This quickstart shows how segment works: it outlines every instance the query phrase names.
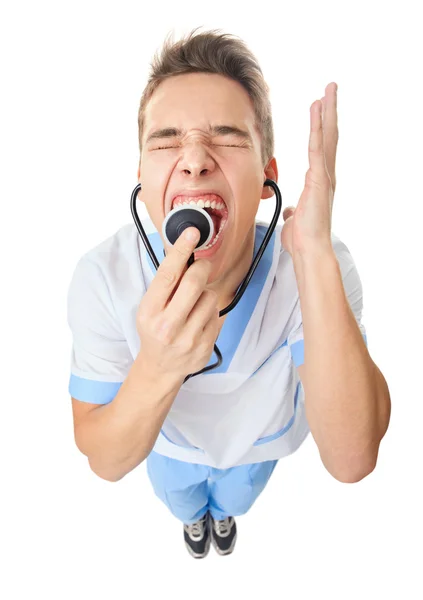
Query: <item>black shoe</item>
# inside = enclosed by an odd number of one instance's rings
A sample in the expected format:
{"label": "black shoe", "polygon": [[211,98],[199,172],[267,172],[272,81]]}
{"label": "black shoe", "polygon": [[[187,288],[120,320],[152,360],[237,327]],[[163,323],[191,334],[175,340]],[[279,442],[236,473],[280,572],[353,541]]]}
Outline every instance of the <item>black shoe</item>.
{"label": "black shoe", "polygon": [[195,558],[204,558],[208,554],[210,547],[210,543],[209,518],[208,520],[209,513],[207,512],[200,520],[193,524],[189,525],[184,525],[184,534],[185,544],[190,554]]}
{"label": "black shoe", "polygon": [[236,523],[234,517],[228,517],[220,521],[214,520],[210,514],[210,524],[212,544],[219,555],[224,555],[231,554],[233,551],[237,537]]}

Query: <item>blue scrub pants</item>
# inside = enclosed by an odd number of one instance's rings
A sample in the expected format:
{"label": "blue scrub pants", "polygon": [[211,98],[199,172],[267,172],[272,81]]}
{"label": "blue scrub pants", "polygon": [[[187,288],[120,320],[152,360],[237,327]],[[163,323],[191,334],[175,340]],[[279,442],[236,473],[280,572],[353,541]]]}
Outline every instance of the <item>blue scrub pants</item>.
{"label": "blue scrub pants", "polygon": [[274,460],[238,466],[226,469],[219,469],[199,464],[185,462],[170,458],[152,451],[147,458],[147,472],[155,493],[166,505],[174,516],[185,524],[191,524],[201,519],[208,510],[215,520],[222,520],[229,516],[237,516],[245,514],[251,507],[266,485],[278,461]]}

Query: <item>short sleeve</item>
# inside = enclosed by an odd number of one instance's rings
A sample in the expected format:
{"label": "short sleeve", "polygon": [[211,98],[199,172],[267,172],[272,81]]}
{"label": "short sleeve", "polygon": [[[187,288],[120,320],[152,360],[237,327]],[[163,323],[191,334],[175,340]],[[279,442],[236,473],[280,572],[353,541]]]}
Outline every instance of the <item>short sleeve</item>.
{"label": "short sleeve", "polygon": [[99,265],[85,256],[79,260],[72,277],[67,295],[67,319],[72,335],[72,342],[69,389],[70,396],[88,403],[106,404],[112,401],[126,377],[133,362],[127,342],[119,326],[106,280]]}
{"label": "short sleeve", "polygon": [[[340,268],[345,292],[351,308],[364,339],[367,346],[367,338],[365,326],[362,322],[363,300],[363,292],[362,285],[357,268],[351,255],[347,247],[336,237],[333,246]],[[288,336],[287,343],[290,349],[292,358],[296,368],[304,363],[304,340],[302,320],[300,316],[299,323],[293,329]],[[298,312],[301,314],[300,307]]]}

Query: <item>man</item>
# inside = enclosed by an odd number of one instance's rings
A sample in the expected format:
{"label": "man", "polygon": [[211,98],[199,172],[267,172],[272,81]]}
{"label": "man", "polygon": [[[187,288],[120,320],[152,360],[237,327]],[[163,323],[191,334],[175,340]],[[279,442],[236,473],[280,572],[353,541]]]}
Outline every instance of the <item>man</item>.
{"label": "man", "polygon": [[[222,317],[218,313],[231,303],[251,264],[268,226],[255,220],[260,200],[270,198],[274,192],[263,182],[279,178],[273,150],[273,126],[267,86],[257,62],[242,40],[212,32],[192,34],[175,44],[166,42],[153,67],[141,100],[139,115],[140,164],[137,177],[143,188],[139,194],[151,218],[149,240],[161,265],[156,271],[133,225],[128,225],[83,256],[76,267],[69,290],[68,319],[74,339],[70,380],[76,443],[97,476],[116,482],[144,460],[156,494],[182,522],[187,550],[197,559],[207,555],[211,540],[220,555],[232,553],[237,534],[234,516],[245,514],[266,485],[278,461],[296,450],[311,430],[325,467],[339,482],[358,482],[375,468],[380,441],[388,428],[391,398],[384,377],[368,354],[363,323],[361,282],[348,248],[330,231],[335,184],[335,162],[337,141],[336,84],[327,85],[324,98],[312,103],[310,114],[309,168],[297,207],[284,208],[284,225],[278,225],[245,293],[234,309]],[[194,252],[195,262],[187,269],[187,261],[197,246],[198,230],[189,227],[172,246],[164,242],[160,225],[174,205],[196,202],[212,215],[219,237],[211,240],[208,249]],[[221,366],[183,382],[187,376],[215,363],[213,352],[215,342],[223,357]]]}

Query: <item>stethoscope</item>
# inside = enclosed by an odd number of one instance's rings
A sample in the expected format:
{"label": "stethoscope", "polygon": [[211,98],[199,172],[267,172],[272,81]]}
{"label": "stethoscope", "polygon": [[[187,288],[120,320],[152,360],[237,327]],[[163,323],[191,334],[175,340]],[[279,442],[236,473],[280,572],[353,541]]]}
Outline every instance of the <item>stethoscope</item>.
{"label": "stethoscope", "polygon": [[[200,251],[214,236],[214,224],[209,214],[202,208],[192,205],[185,205],[177,207],[170,211],[163,221],[162,228],[163,237],[170,245],[174,244],[185,228],[193,226],[199,230],[201,235],[195,250]],[[276,226],[282,207],[282,197],[276,182],[267,178],[263,185],[272,187],[276,195],[276,207],[274,215],[258,251],[245,278],[239,287],[233,300],[228,306],[219,312],[219,318],[231,311],[238,303],[245,291],[268,244]],[[136,200],[138,193],[141,189],[141,184],[138,184],[132,192],[130,205],[134,221],[143,242],[156,269],[160,266],[158,261],[142,226],[136,210]],[[204,368],[198,372],[188,375],[184,380],[183,384],[191,377],[219,367],[222,362],[222,356],[216,344],[214,350],[219,362]],[[188,267],[194,263],[194,252],[186,263]]]}

